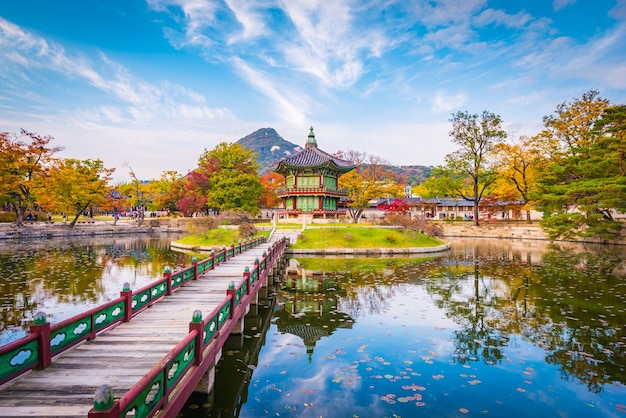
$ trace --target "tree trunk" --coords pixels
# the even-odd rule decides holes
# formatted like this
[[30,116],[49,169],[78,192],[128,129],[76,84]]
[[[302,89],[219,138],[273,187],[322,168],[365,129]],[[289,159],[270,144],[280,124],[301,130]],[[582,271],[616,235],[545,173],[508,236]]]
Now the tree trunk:
[[474,211],[473,209],[474,215],[474,225],[476,226],[480,226],[479,219],[479,198],[478,187],[478,183],[475,179],[474,184]]
[[532,211],[528,210],[526,212],[526,220],[528,224],[532,224],[531,216],[531,212]]

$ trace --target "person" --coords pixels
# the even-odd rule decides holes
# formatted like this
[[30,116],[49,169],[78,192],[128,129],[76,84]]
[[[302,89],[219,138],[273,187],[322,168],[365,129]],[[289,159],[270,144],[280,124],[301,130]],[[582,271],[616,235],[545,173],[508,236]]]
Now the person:
[[27,221],[30,222],[32,221],[33,217],[31,213],[28,213],[27,217]]
[[52,217],[52,213],[49,211],[47,214],[47,218],[49,222],[51,221]]

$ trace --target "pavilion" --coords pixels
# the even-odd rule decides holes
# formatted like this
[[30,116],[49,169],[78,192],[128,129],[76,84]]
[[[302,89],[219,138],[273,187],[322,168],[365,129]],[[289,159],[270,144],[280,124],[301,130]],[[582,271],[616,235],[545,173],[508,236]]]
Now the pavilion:
[[338,180],[340,176],[356,168],[353,163],[333,156],[319,149],[311,126],[304,150],[279,160],[274,171],[284,176],[286,187],[277,190],[277,195],[281,200],[281,209],[276,213],[283,218],[296,218],[309,215],[313,217],[322,218],[343,216],[347,212],[339,206],[340,200],[347,198],[347,190],[338,189]]

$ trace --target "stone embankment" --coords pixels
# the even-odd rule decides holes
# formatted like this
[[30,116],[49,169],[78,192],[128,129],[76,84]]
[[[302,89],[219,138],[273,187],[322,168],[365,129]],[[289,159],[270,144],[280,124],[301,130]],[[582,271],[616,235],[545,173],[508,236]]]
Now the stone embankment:
[[[443,223],[444,238],[454,237],[473,238],[518,239],[533,240],[550,240],[537,221],[531,224],[522,223],[516,224],[510,224],[505,222],[483,223],[479,227],[467,222],[461,223]],[[622,228],[622,238],[618,240],[604,240],[597,238],[575,238],[557,241],[563,241],[587,243],[610,244],[614,244],[621,245],[626,244],[626,228]]]
[[38,222],[27,224],[23,227],[18,228],[13,224],[0,224],[0,239],[45,239],[61,237],[74,237],[107,236],[129,234],[146,234],[162,232],[184,232],[184,227],[175,223],[147,220],[139,227],[135,221],[118,221],[116,225],[113,225],[113,221],[96,221],[82,222],[78,223],[72,228],[61,222],[50,223],[44,222]]
[[529,224],[507,224],[502,222],[494,223],[487,223],[476,226],[468,222],[462,223],[443,223],[444,237],[461,237],[492,238],[527,239],[548,240],[547,235],[537,223]]

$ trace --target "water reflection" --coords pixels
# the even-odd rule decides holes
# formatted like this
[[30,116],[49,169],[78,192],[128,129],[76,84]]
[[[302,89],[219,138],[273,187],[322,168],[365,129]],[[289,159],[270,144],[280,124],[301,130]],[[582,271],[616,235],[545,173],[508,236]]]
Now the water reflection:
[[26,335],[35,312],[45,311],[49,322],[57,322],[118,296],[124,282],[129,282],[134,290],[160,277],[166,264],[176,269],[190,264],[190,256],[170,250],[169,243],[180,236],[176,234],[166,234],[159,236],[121,236],[113,238],[58,238],[46,240],[25,240],[0,243],[0,346]]
[[[263,415],[312,416],[454,416],[471,412],[500,416],[622,416],[626,411],[625,336],[625,248],[571,244],[550,245],[541,241],[455,240],[450,252],[441,257],[419,258],[299,258],[290,262],[290,268],[276,296],[277,303],[266,344],[251,364],[233,354],[238,370],[254,370],[245,387],[238,390],[241,407],[227,411],[208,401],[203,409],[184,409],[182,416],[231,416],[250,417]],[[224,368],[221,372],[224,376],[235,371]],[[219,374],[215,385],[222,384]]]

